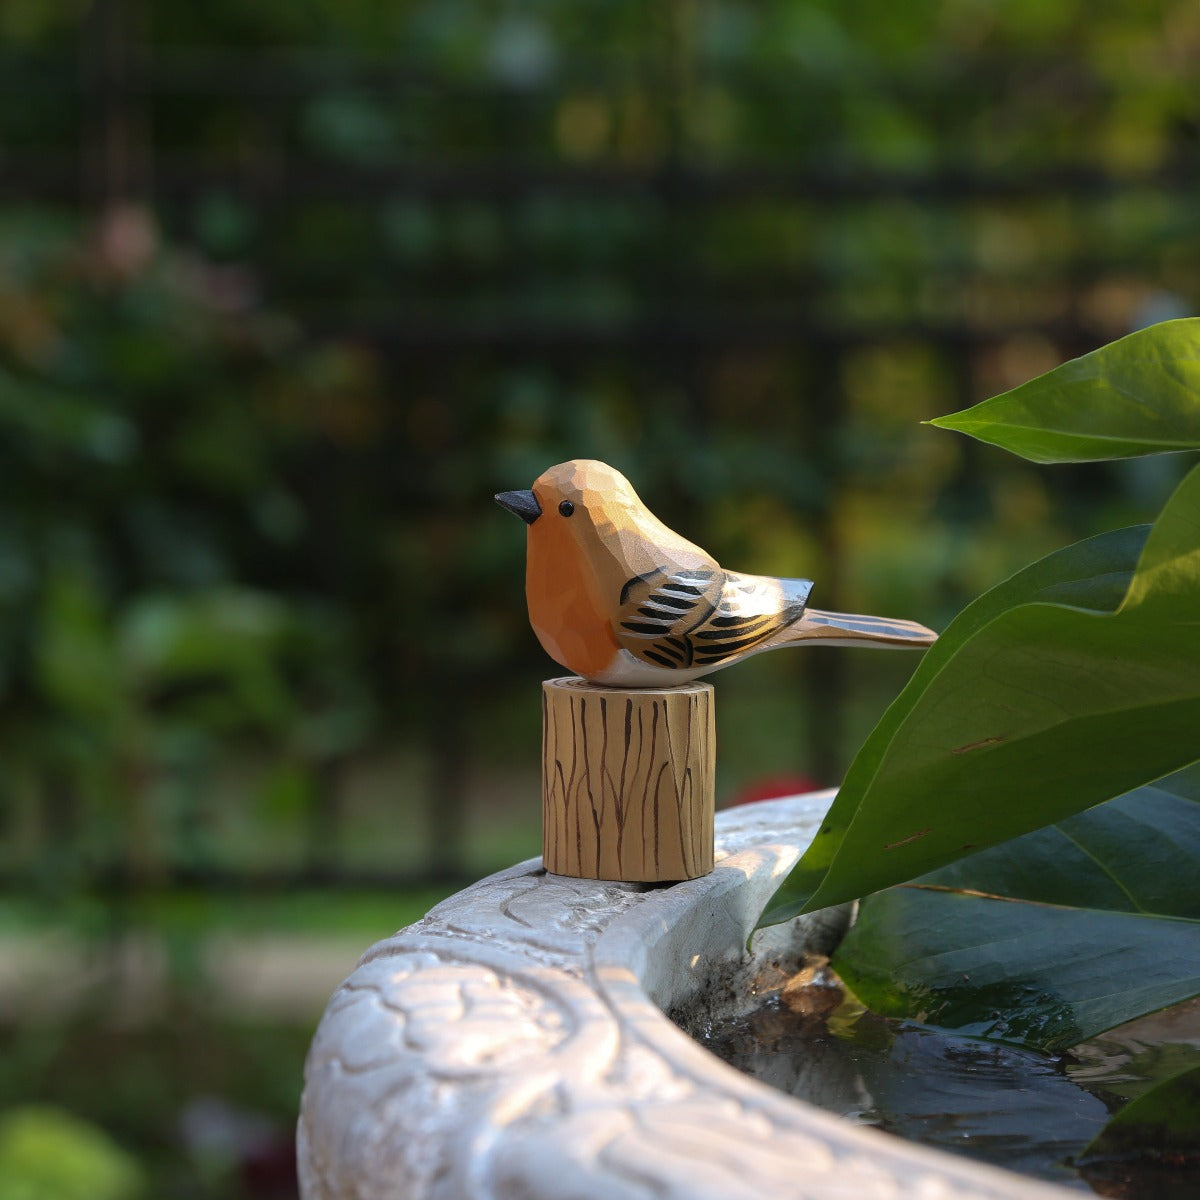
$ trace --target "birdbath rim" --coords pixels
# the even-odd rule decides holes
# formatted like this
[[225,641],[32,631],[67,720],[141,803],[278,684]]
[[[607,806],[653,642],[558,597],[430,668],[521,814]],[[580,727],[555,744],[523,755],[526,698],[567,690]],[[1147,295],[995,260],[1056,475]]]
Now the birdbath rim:
[[[298,1132],[298,1160],[303,1200],[383,1200],[400,1195],[445,1200],[560,1200],[647,1200],[666,1196],[757,1200],[773,1192],[815,1200],[853,1195],[868,1200],[908,1195],[961,1200],[1065,1200],[1072,1191],[917,1145],[853,1124],[742,1075],[704,1050],[663,1014],[698,1007],[711,1012],[750,1002],[737,991],[757,968],[744,954],[747,938],[774,889],[820,825],[834,792],[823,791],[718,813],[716,867],[710,875],[670,886],[598,881],[549,875],[535,858],[488,877],[447,899],[420,921],[371,947],[331,999],[310,1048]],[[827,949],[846,913],[835,908],[759,933],[754,960],[798,958],[807,949]]]

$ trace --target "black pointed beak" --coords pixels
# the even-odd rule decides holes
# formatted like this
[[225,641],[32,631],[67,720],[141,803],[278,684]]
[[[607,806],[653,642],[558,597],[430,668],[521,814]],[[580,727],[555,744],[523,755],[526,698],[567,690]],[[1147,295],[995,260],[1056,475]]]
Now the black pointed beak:
[[532,490],[515,490],[500,493],[495,495],[496,502],[531,525],[543,512]]

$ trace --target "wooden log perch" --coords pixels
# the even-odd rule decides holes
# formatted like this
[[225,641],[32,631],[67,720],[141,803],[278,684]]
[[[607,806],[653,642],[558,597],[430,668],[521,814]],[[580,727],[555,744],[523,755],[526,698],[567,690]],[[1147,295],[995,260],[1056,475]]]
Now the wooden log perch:
[[715,731],[712,685],[696,682],[663,689],[618,689],[593,685],[575,676],[543,682],[543,858],[546,869],[557,874],[595,879],[649,882],[674,881],[704,876],[713,869]]

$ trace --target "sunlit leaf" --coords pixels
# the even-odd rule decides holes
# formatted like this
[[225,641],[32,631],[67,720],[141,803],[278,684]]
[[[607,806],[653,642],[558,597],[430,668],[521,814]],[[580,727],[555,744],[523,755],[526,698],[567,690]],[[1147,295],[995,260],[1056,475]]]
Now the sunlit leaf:
[[1071,815],[1200,759],[1200,471],[1197,467],[1179,486],[1146,540],[1134,569],[1139,531],[1125,531],[1089,540],[1046,558],[981,598],[951,624],[861,749],[822,828],[762,920],[767,924],[902,882],[978,850]]
[[1200,448],[1200,317],[1163,322],[1131,334],[975,406],[929,422],[940,428],[956,430],[1038,462],[1080,462]]
[[140,1164],[101,1129],[60,1108],[47,1105],[27,1105],[7,1110],[0,1117],[0,1177],[3,1181],[3,1196],[17,1198],[52,1197],[61,1200],[129,1200],[145,1192],[145,1174]]

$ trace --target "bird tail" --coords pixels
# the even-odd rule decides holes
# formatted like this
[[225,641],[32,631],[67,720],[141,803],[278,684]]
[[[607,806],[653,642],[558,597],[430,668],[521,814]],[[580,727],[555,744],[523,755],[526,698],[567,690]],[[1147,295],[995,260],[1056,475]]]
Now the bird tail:
[[788,628],[786,641],[803,641],[810,644],[859,644],[885,648],[923,649],[937,641],[937,634],[924,626],[912,621],[851,614],[834,613],[809,608],[800,620]]

